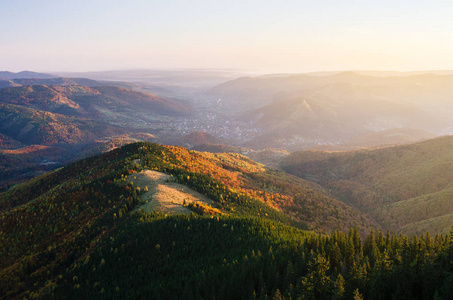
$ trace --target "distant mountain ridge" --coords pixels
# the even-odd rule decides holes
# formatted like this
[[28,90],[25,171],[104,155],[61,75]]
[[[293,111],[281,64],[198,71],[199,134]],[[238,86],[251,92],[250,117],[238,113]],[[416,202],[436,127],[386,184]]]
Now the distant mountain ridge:
[[[420,109],[413,105],[389,101],[383,97],[372,95],[367,92],[362,92],[360,88],[350,84],[337,84],[297,93],[291,97],[280,100],[244,115],[243,120],[249,120],[256,126],[265,130],[264,137],[257,138],[269,143],[283,139],[299,138],[308,142],[318,140],[333,143],[345,142],[355,136],[372,132],[377,132],[389,129],[402,127],[420,129],[428,127],[432,124],[437,122],[436,118],[427,115]],[[252,140],[248,144],[262,147],[266,144],[261,144]],[[278,147],[278,143],[267,145],[271,147]]]
[[[353,72],[323,73],[319,74],[280,74],[257,77],[243,77],[219,85],[206,92],[206,97],[212,97],[212,104],[219,112],[223,112],[250,124],[259,134],[242,146],[255,148],[278,147],[293,151],[318,147],[324,145],[335,145],[345,143],[355,136],[399,128],[407,128],[426,131],[435,135],[452,134],[453,122],[451,118],[453,107],[451,100],[453,96],[453,75],[449,72],[380,73],[366,72]],[[403,135],[401,140],[396,143],[404,142]]]
[[40,73],[29,71],[23,71],[15,73],[14,72],[4,71],[0,71],[0,79],[13,79],[26,78],[30,79],[32,78],[47,79],[56,77],[56,76],[44,73]]
[[353,137],[346,142],[338,145],[321,145],[314,148],[319,150],[336,151],[344,151],[368,148],[395,146],[401,144],[409,144],[435,138],[435,134],[423,130],[408,128],[395,128],[381,131],[362,134]]
[[56,78],[24,78],[4,80],[0,80],[0,88],[11,87],[25,86],[38,85],[52,85],[59,86],[76,85],[92,87],[99,86],[103,86],[107,84],[101,82],[85,78],[70,78],[58,77]]
[[0,89],[0,102],[15,104],[68,115],[93,116],[101,114],[104,109],[118,110],[131,109],[139,109],[158,114],[165,115],[186,115],[191,113],[192,109],[189,105],[169,99],[163,99],[152,94],[143,93],[112,86],[101,86],[91,87],[75,85],[62,86],[46,85],[34,85],[6,88]]

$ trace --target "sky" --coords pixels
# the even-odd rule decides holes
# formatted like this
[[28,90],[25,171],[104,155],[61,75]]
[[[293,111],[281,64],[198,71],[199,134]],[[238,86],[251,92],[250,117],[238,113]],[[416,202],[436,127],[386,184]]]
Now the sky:
[[23,70],[44,71],[99,71],[125,69],[234,68],[267,72],[299,72],[357,70],[393,70],[397,71],[453,69],[453,1],[408,1],[404,0],[382,1],[318,1],[214,0],[207,1],[139,0],[118,1],[112,0],[0,0],[0,70],[19,71]]

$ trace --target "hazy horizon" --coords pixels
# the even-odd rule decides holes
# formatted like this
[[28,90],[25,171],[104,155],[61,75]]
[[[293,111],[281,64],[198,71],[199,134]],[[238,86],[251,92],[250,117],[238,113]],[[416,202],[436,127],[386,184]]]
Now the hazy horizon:
[[0,34],[2,41],[0,66],[2,70],[14,71],[29,70],[44,72],[69,72],[147,69],[240,69],[266,73],[300,73],[322,71],[363,70],[405,71],[453,69],[453,19],[453,4],[440,1],[378,1],[286,1],[282,3],[271,1],[231,1],[225,2],[209,1],[134,1],[126,3],[119,1],[61,1],[51,0],[46,2],[24,1],[3,3],[0,21]]

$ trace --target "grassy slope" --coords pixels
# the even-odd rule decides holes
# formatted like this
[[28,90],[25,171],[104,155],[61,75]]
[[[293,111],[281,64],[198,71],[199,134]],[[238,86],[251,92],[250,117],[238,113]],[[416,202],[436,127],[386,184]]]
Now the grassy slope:
[[453,137],[443,137],[427,141],[408,145],[372,150],[365,150],[349,152],[332,152],[306,151],[293,154],[282,162],[283,168],[287,171],[306,179],[313,180],[333,190],[340,199],[357,207],[362,211],[370,214],[385,228],[398,231],[402,230],[408,233],[420,233],[430,228],[435,232],[448,232],[448,222],[452,223],[453,204],[452,200],[453,176]]

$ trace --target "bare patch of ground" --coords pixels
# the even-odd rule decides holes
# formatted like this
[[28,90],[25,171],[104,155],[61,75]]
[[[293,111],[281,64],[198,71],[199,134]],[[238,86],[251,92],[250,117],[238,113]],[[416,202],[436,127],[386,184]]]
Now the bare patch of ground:
[[137,205],[137,209],[141,209],[147,212],[154,211],[160,211],[169,214],[184,213],[188,213],[192,212],[188,208],[183,206],[184,202],[188,204],[192,202],[202,202],[211,206],[213,206],[214,202],[205,196],[191,189],[184,185],[175,182],[172,177],[164,173],[151,170],[145,170],[138,173],[129,175],[126,180],[133,183],[134,187],[139,187],[141,191],[147,191],[140,196],[142,204]]

